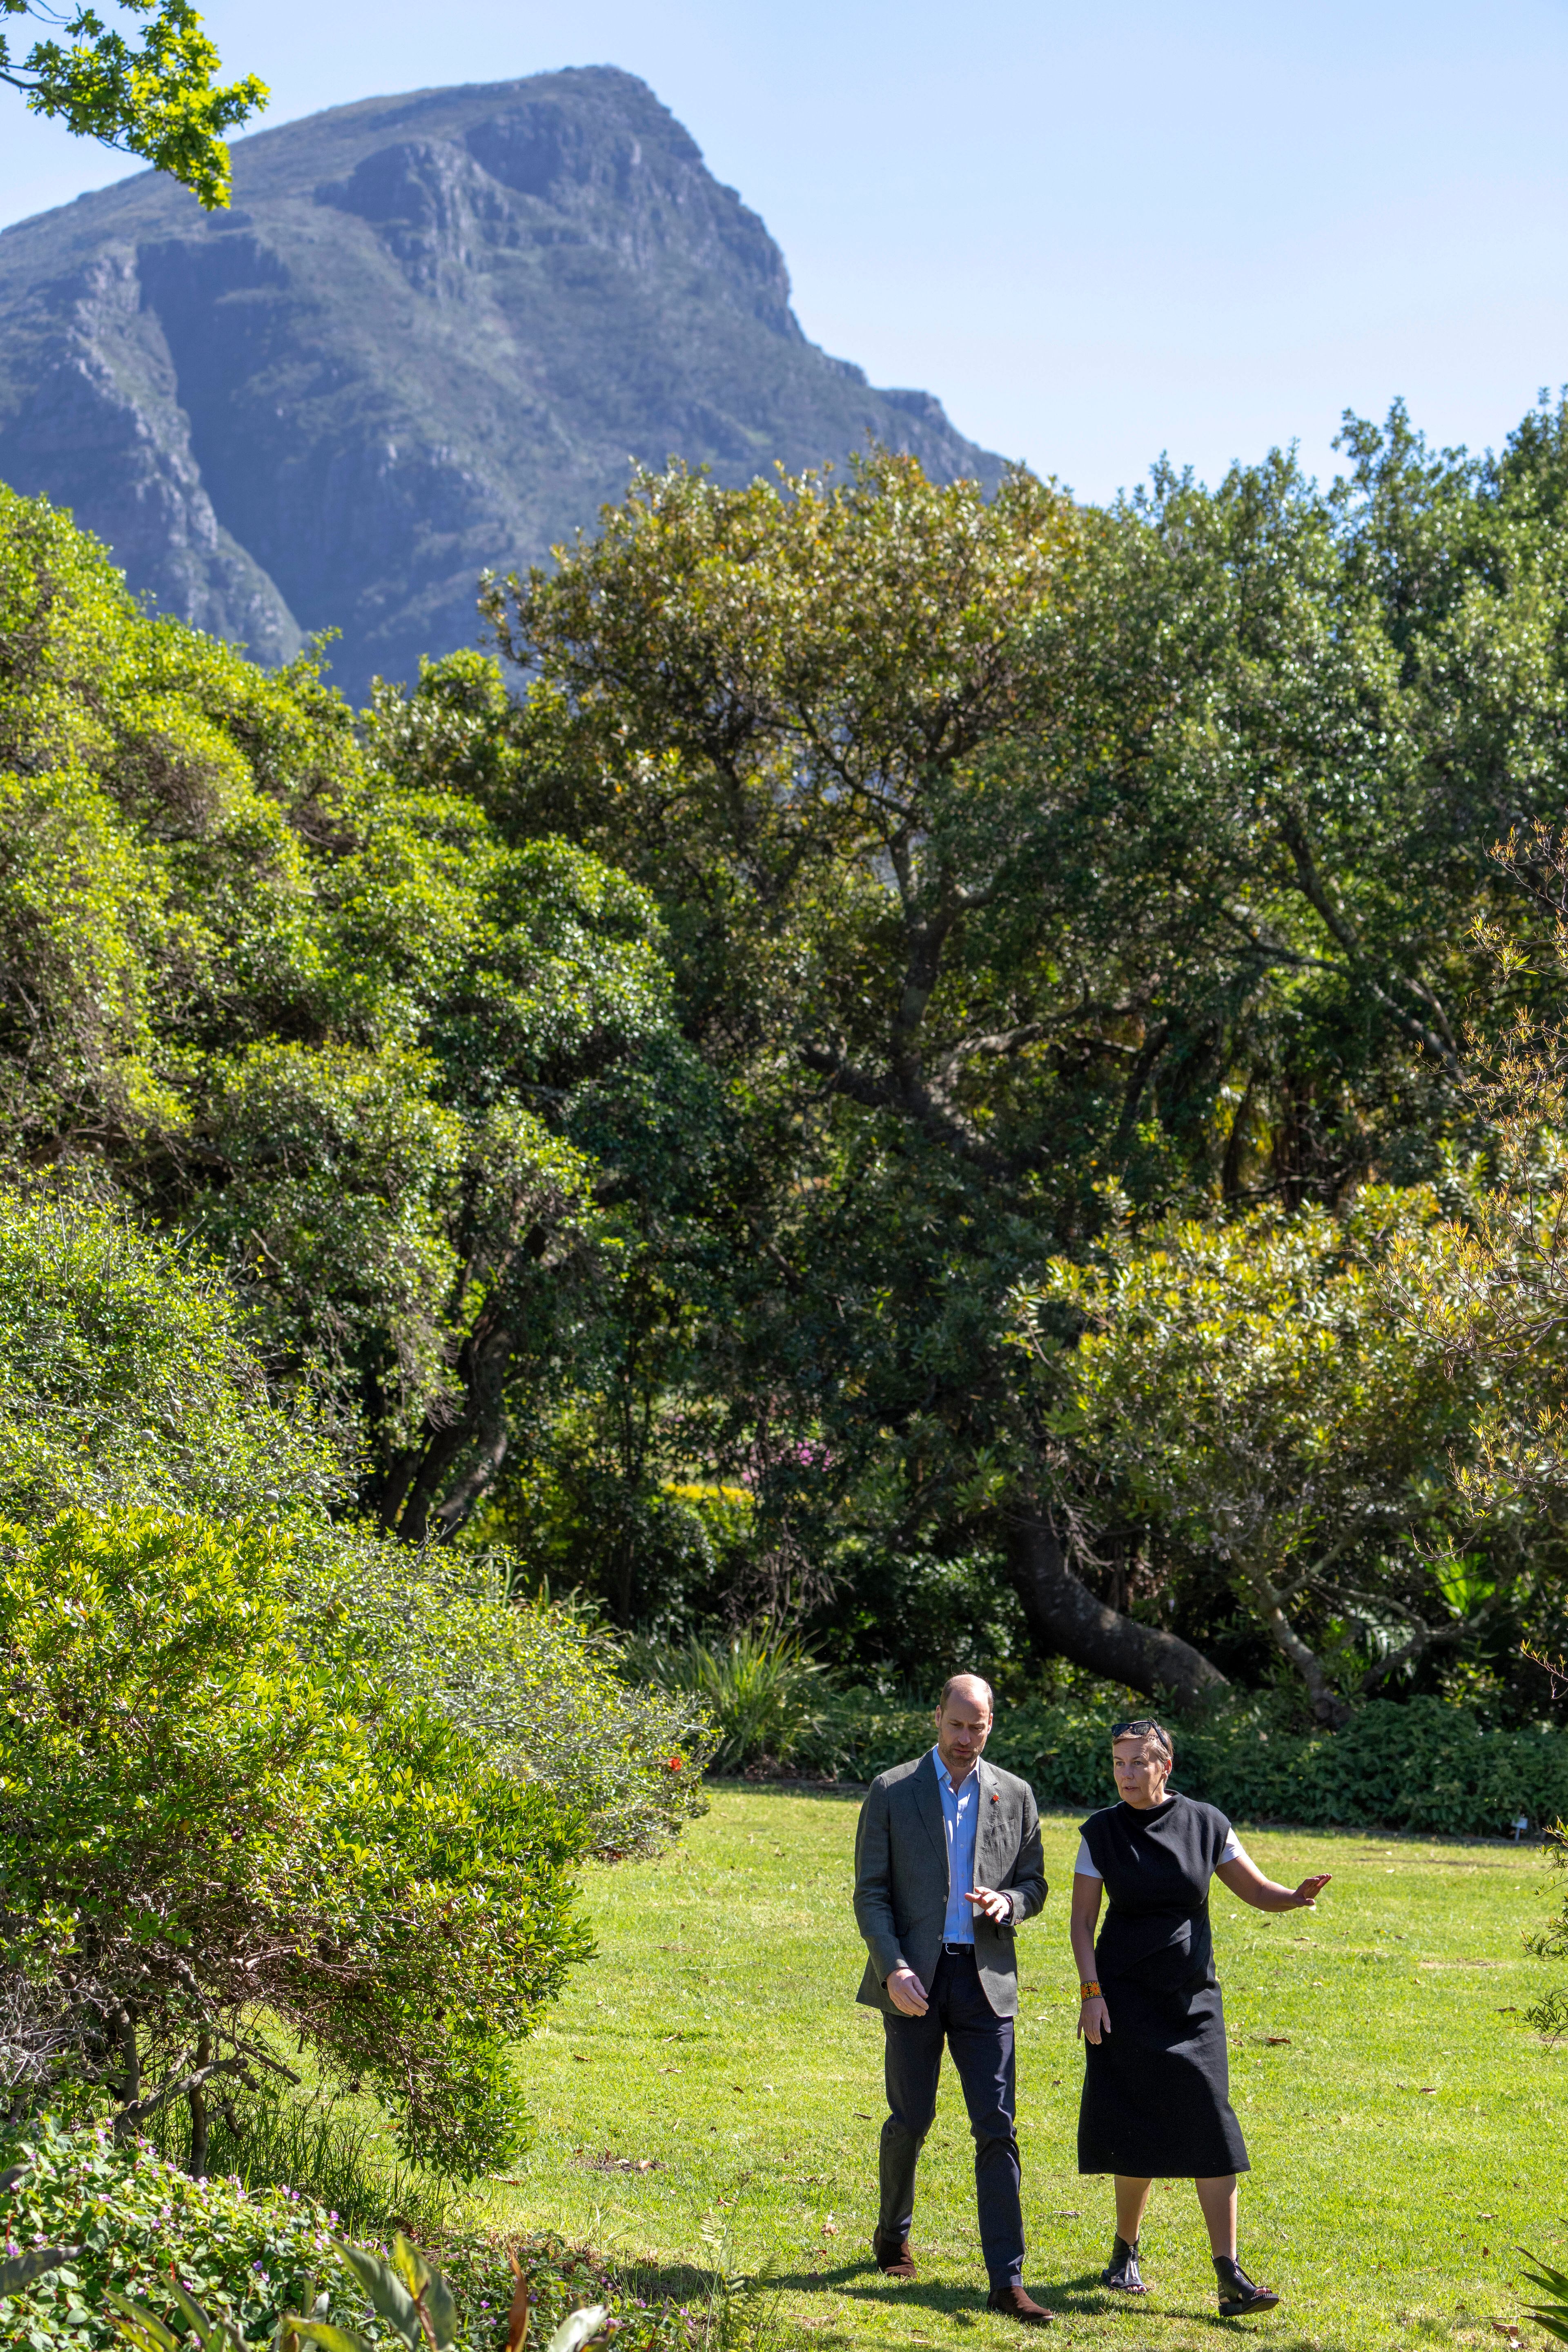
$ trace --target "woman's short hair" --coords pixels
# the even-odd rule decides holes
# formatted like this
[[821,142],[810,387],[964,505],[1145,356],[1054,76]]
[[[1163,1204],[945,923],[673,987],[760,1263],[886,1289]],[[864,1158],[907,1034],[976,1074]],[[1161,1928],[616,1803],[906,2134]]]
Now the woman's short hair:
[[1139,1717],[1113,1724],[1111,1727],[1112,1742],[1123,1738],[1142,1737],[1152,1738],[1169,1757],[1173,1755],[1173,1744],[1167,1730],[1153,1717]]

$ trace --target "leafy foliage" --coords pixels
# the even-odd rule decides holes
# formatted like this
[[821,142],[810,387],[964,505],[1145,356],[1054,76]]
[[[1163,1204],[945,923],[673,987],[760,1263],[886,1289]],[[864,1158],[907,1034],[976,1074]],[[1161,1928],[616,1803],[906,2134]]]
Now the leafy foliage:
[[[1449,1484],[1450,1459],[1468,1446],[1474,1391],[1452,1377],[1442,1318],[1425,1311],[1395,1314],[1380,1271],[1396,1250],[1406,1266],[1421,1262],[1426,1293],[1442,1290],[1458,1241],[1431,1192],[1366,1186],[1337,1218],[1320,1209],[1259,1210],[1221,1224],[1179,1223],[1105,1236],[1089,1264],[1054,1261],[1040,1289],[1019,1293],[1020,1328],[1044,1373],[1051,1428],[1061,1441],[1071,1477],[1100,1481],[1131,1517],[1173,1522],[1190,1543],[1226,1562],[1236,1591],[1306,1685],[1320,1719],[1337,1722],[1348,1712],[1331,1675],[1302,1633],[1303,1612],[1331,1627],[1346,1616],[1388,1636],[1361,1678],[1368,1690],[1436,1644],[1472,1639],[1496,1610],[1499,1583],[1521,1567],[1500,1530],[1494,1573],[1459,1572],[1453,1550],[1469,1525]],[[1078,1327],[1070,1343],[1052,1334],[1053,1313]]]
[[211,2106],[255,2069],[288,2072],[272,2042],[286,2023],[337,2080],[366,2082],[397,2114],[407,2156],[462,2172],[500,2159],[523,2126],[505,2051],[588,1945],[565,1875],[574,1859],[656,1852],[700,1806],[705,1742],[691,1706],[626,1687],[613,1650],[582,1616],[509,1594],[507,1562],[416,1550],[328,1517],[342,1472],[307,1394],[279,1409],[222,1283],[113,1212],[0,1192],[0,1394],[9,1442],[0,1544],[0,2045],[13,2097],[151,2121],[174,2097],[191,2103],[190,2162],[204,2168]]
[[[378,763],[380,745],[405,745],[411,723],[359,735],[310,659],[269,674],[198,633],[142,615],[96,545],[46,507],[0,492],[0,1087],[13,1155],[191,1236],[238,1282],[275,1384],[320,1394],[362,1444],[361,1496],[384,1524],[415,1538],[461,1527],[494,1480],[530,1391],[545,1392],[605,1247],[593,1197],[596,1167],[570,1132],[579,1104],[612,1125],[623,1077],[639,1098],[670,1039],[668,980],[647,895],[591,856],[561,842],[504,842],[473,798]],[[457,681],[443,671],[420,688],[435,710],[448,708]]]
[[0,1747],[0,1837],[5,1866],[4,1958],[10,2086],[42,2096],[111,2095],[125,2128],[185,2094],[269,2064],[263,2019],[283,2022],[342,2076],[366,2079],[395,2111],[409,2158],[469,2171],[505,2158],[520,2127],[503,2052],[588,1948],[564,1873],[589,1832],[537,1784],[506,1770],[431,1705],[382,1685],[342,1647],[302,1645],[290,1604],[290,1537],[279,1527],[216,1528],[130,1512],[107,1522],[66,1517],[37,1538],[11,1528],[0,1550],[0,1643],[6,1701]]
[[[763,1620],[873,1675],[921,1666],[931,1640],[1067,1656],[1096,1675],[1194,1701],[1290,1663],[1330,1722],[1363,1690],[1459,1691],[1562,1613],[1561,1548],[1542,1480],[1481,1491],[1497,1411],[1500,1284],[1476,1306],[1501,1130],[1474,1070],[1520,1015],[1548,1019],[1561,980],[1539,953],[1543,912],[1487,853],[1502,821],[1547,822],[1561,804],[1568,586],[1554,527],[1564,427],[1542,410],[1488,464],[1428,452],[1397,409],[1381,427],[1347,422],[1348,477],[1322,495],[1278,457],[1209,490],[1161,472],[1147,495],[1098,513],[1018,473],[991,499],[875,451],[843,483],[810,476],[731,491],[681,469],[647,476],[555,569],[488,592],[501,646],[528,674],[519,700],[478,655],[431,666],[354,723],[308,661],[272,676],[129,609],[90,550],[47,510],[13,501],[0,533],[11,664],[0,697],[12,807],[1,913],[14,982],[0,1053],[20,1153],[218,1250],[274,1381],[356,1435],[360,1503],[398,1535],[500,1545],[667,1648]],[[1034,1369],[1014,1342],[1047,1267]],[[1550,1377],[1523,1372],[1539,1452]]]
[[230,187],[230,159],[222,133],[243,123],[267,104],[268,88],[254,74],[224,88],[214,85],[219,57],[190,0],[118,0],[121,6],[147,20],[135,47],[90,7],[79,5],[68,18],[41,0],[0,0],[0,15],[30,17],[64,33],[65,42],[46,36],[16,59],[0,35],[0,79],[25,94],[30,111],[63,120],[69,131],[142,158],[192,190],[207,210],[227,205]]
[[[1235,1585],[1211,1545],[1127,1493],[1101,1490],[1096,1516],[1061,1515],[1053,1430],[1007,1346],[1006,1293],[1050,1258],[1080,1259],[1121,1195],[1137,1224],[1275,1202],[1336,1212],[1363,1182],[1452,1181],[1489,1130],[1464,1078],[1461,1004],[1502,1025],[1518,990],[1471,934],[1476,915],[1517,937],[1531,919],[1486,855],[1498,827],[1561,798],[1565,584],[1543,504],[1561,467],[1562,420],[1538,415],[1494,467],[1430,454],[1397,408],[1383,427],[1347,422],[1348,478],[1323,496],[1278,456],[1209,491],[1162,471],[1146,496],[1096,515],[1017,478],[989,505],[878,453],[838,487],[809,478],[731,492],[679,470],[647,477],[555,571],[492,592],[500,640],[533,681],[493,803],[507,823],[615,848],[660,900],[686,1034],[730,1091],[734,1188],[691,1224],[644,1225],[662,1273],[683,1259],[700,1311],[674,1351],[624,1326],[676,1451],[691,1445],[693,1391],[714,1400],[708,1462],[768,1465],[756,1485],[758,1548],[823,1559],[847,1526],[883,1559],[989,1555],[1013,1581],[1034,1645],[1142,1687],[1214,1688],[1216,1638],[1255,1675],[1268,1654],[1229,1638]],[[1379,1616],[1397,1620],[1405,1570],[1363,1554]],[[1425,1643],[1419,1673],[1440,1680],[1454,1645]],[[804,1445],[828,1467],[814,1496],[795,1468]]]
[[[1286,1822],[1321,1827],[1387,1827],[1427,1835],[1498,1838],[1522,1814],[1537,1823],[1552,1819],[1568,1801],[1568,1745],[1556,1729],[1501,1723],[1476,1707],[1420,1695],[1397,1702],[1381,1698],[1356,1702],[1336,1731],[1308,1724],[1288,1693],[1235,1694],[1177,1726],[1177,1784],[1239,1821]],[[1042,1805],[1089,1809],[1108,1802],[1110,1726],[1127,1713],[1125,1695],[1086,1690],[1055,1696],[1029,1694],[1000,1704],[986,1753],[994,1762],[1031,1780]],[[921,1751],[932,1738],[932,1711],[860,1688],[824,1694],[795,1747],[796,1767],[863,1781]]]
[[274,1401],[232,1291],[190,1252],[148,1240],[122,1213],[71,1200],[24,1195],[0,1188],[0,1511],[34,1525],[72,1507],[95,1513],[123,1507],[215,1514],[303,1509],[319,1517],[350,1485],[331,1429],[307,1387],[283,1407]]
[[[14,2175],[9,2221],[13,2241],[55,2237],[68,2243],[68,2260],[16,2293],[5,2312],[9,2333],[38,2352],[102,2352],[114,2342],[112,2295],[136,2302],[157,2326],[184,2323],[170,2285],[172,2267],[212,2326],[228,2327],[245,2344],[273,2340],[284,2315],[327,2294],[332,2317],[378,2348],[401,2340],[332,2251],[341,2239],[333,2212],[289,2188],[248,2191],[231,2179],[194,2179],[165,2163],[147,2144],[118,2144],[104,2131],[68,2134],[47,2121],[0,2139],[0,2154]],[[526,2273],[531,2318],[544,2336],[579,2308],[613,2306],[618,2322],[616,2340],[631,2352],[687,2351],[692,2336],[678,2315],[643,2311],[604,2272],[552,2238],[516,2241],[511,2250]],[[467,2232],[444,2239],[436,2259],[456,2303],[462,2352],[500,2352],[515,2285],[506,2250],[492,2239]],[[379,2263],[393,2248],[374,2239],[356,2251]]]
[[1568,2343],[1568,2274],[1542,2262],[1538,2262],[1537,2266],[1524,2273],[1531,2285],[1551,2299],[1547,2303],[1529,2308],[1529,2316],[1536,2321],[1550,2336]]
[[702,1703],[717,1728],[717,1741],[710,1760],[715,1770],[733,1770],[765,1755],[787,1765],[814,1727],[813,1703],[824,1690],[823,1669],[795,1637],[780,1634],[764,1626],[744,1628],[722,1646],[692,1640],[678,1647],[635,1642],[626,1645],[626,1668],[657,1687],[689,1693]]

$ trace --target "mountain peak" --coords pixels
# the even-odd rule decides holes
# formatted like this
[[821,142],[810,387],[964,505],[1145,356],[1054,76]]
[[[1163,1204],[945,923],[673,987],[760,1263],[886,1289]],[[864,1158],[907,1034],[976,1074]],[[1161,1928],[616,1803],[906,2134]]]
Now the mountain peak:
[[283,659],[314,629],[341,628],[335,675],[358,696],[374,672],[409,676],[420,655],[474,641],[477,573],[535,561],[624,490],[629,464],[683,457],[728,481],[842,457],[869,436],[914,451],[935,475],[996,478],[1000,463],[961,438],[929,393],[873,390],[860,370],[812,346],[795,320],[784,258],[761,219],[709,172],[692,137],[642,80],[608,66],[355,101],[236,142],[234,209],[213,216],[161,175],[145,173],[0,233],[0,478],[68,506],[110,541],[133,586],[183,617]]

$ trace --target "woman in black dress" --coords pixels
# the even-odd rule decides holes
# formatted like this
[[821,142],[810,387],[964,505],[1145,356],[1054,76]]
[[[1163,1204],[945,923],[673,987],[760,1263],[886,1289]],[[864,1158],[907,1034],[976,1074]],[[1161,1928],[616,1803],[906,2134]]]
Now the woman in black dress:
[[[1209,1885],[1215,1874],[1237,1898],[1267,1913],[1312,1907],[1329,1874],[1306,1878],[1293,1892],[1263,1877],[1246,1854],[1222,1811],[1165,1790],[1174,1759],[1169,1735],[1150,1718],[1114,1727],[1113,1766],[1120,1801],[1083,1822],[1072,1897],[1071,1938],[1080,1974],[1080,2032],[1087,2046],[1079,2136],[1079,2172],[1114,2174],[1118,2234],[1104,2284],[1133,2294],[1146,2292],[1137,2263],[1139,2231],[1154,2177],[1192,2177],[1211,2242],[1223,2317],[1271,2309],[1279,2298],[1250,2280],[1237,2260],[1237,2175],[1250,2166],[1229,2097],[1226,2032],[1208,1916]],[[1102,1893],[1109,1898],[1109,1915],[1095,1944]]]

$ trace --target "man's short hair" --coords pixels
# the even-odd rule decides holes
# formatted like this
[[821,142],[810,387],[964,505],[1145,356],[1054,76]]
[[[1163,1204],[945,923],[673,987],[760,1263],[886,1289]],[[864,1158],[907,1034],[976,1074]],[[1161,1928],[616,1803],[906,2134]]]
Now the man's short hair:
[[984,1678],[973,1674],[961,1673],[950,1676],[943,1685],[939,1700],[939,1713],[944,1711],[948,1699],[957,1686],[963,1684],[975,1685],[983,1691],[988,1714],[994,1717],[994,1692]]

